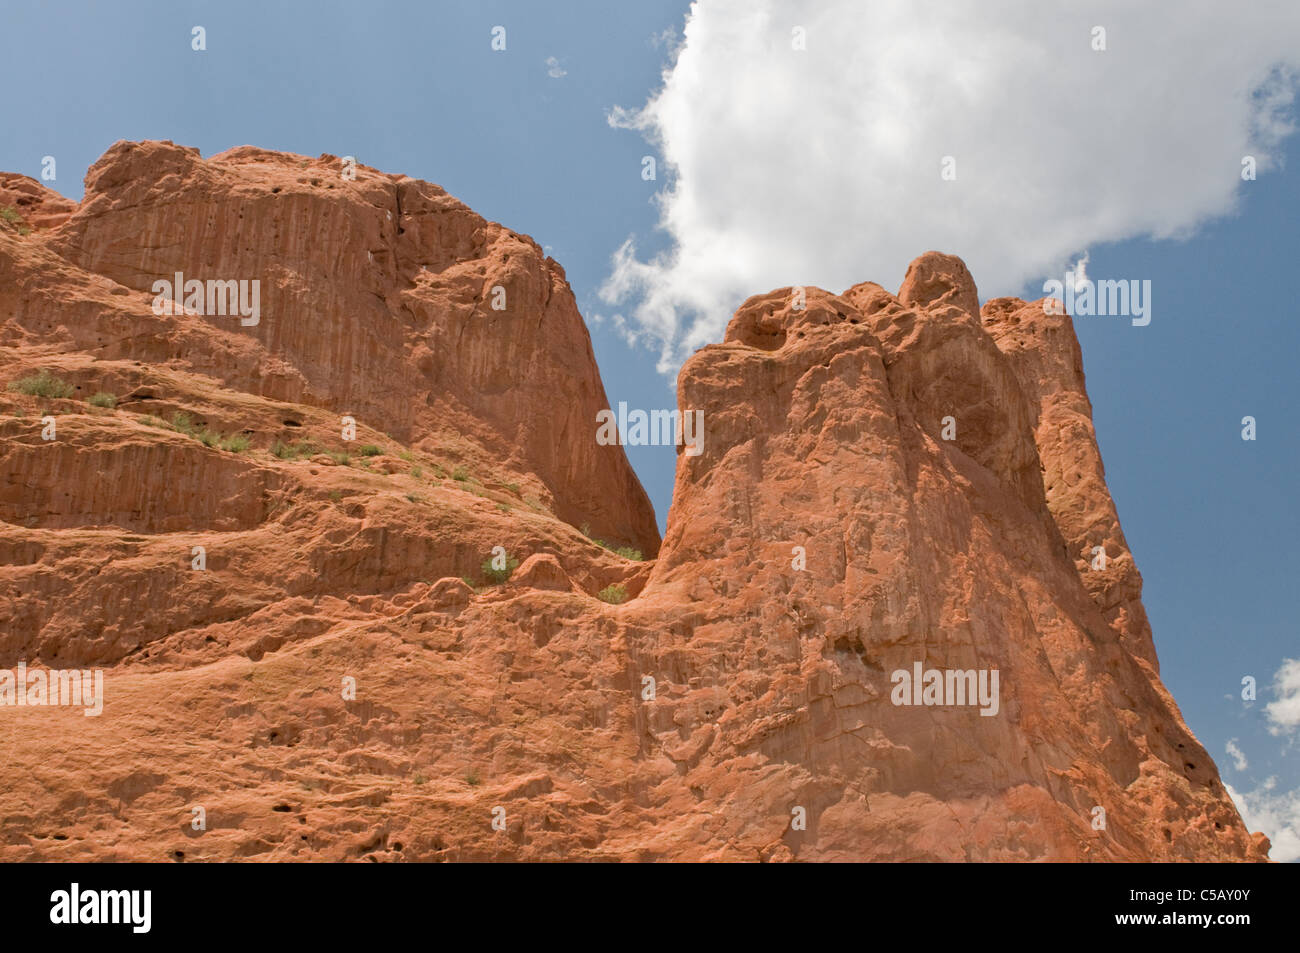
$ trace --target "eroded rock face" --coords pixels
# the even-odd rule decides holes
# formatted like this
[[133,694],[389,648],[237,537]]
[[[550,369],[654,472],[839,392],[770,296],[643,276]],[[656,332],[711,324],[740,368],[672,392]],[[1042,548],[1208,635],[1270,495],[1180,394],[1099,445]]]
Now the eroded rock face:
[[982,313],[983,325],[1009,359],[1024,392],[1030,401],[1036,418],[1035,433],[1048,506],[1067,543],[1068,551],[1089,592],[1130,651],[1159,671],[1150,629],[1141,600],[1142,581],[1126,541],[1104,478],[1104,470],[1092,423],[1092,408],[1085,389],[1081,353],[1069,314],[1053,314],[1043,299],[1029,304],[1013,297],[988,301]]
[[[705,454],[680,458],[673,508],[656,570],[639,604],[653,601],[668,618],[683,604],[682,638],[660,643],[658,664],[676,669],[677,703],[687,777],[706,794],[704,813],[727,817],[726,837],[765,853],[788,847],[799,859],[1262,859],[1265,842],[1246,833],[1208,755],[1188,731],[1158,677],[1127,551],[1097,577],[1075,554],[1092,538],[1122,550],[1122,534],[1100,472],[1073,335],[1065,324],[1019,302],[1019,346],[994,323],[995,301],[980,324],[960,261],[930,254],[914,263],[899,297],[868,283],[838,295],[804,288],[799,308],[792,288],[749,299],[737,312],[724,341],[690,358],[678,379],[681,407],[703,408],[710,423]],[[896,705],[894,672],[916,672],[999,672],[999,705]],[[801,806],[809,819],[806,833],[789,829],[790,812]]]
[[[620,449],[595,444],[595,412],[606,404],[587,339],[561,271],[529,240],[483,220],[433,185],[360,167],[352,182],[337,163],[242,148],[208,160],[170,143],[118,144],[92,168],[80,206],[35,192],[31,232],[0,228],[0,349],[9,381],[49,367],[72,393],[0,396],[0,667],[103,668],[102,715],[85,717],[80,707],[0,707],[0,739],[11,769],[0,802],[0,859],[208,859],[1261,860],[1268,841],[1245,830],[1213,766],[1158,679],[1137,576],[1103,478],[1070,321],[1008,298],[984,306],[961,260],[929,252],[914,263],[898,296],[867,282],[842,293],[784,288],[743,303],[722,342],[694,354],[679,375],[680,409],[704,411],[703,453],[679,455],[675,496],[661,548],[647,502]],[[152,312],[152,280],[170,274],[262,280],[262,320]],[[972,704],[898,694],[896,673],[971,671]],[[341,414],[358,418],[357,440],[340,440]],[[510,556],[504,584],[490,559],[500,546]],[[1106,547],[1107,569],[1091,569],[1094,545]]]
[[[349,415],[405,445],[433,451],[482,479],[528,483],[543,503],[573,525],[589,524],[594,535],[653,554],[659,542],[652,507],[622,454],[584,439],[606,402],[587,332],[560,267],[530,239],[483,219],[435,185],[358,166],[352,179],[336,156],[311,160],[243,146],[204,161],[196,150],[159,142],[119,143],[110,149],[87,173],[85,198],[65,222],[34,236],[35,254],[13,257],[4,284],[28,285],[17,298],[0,285],[0,306],[14,313],[0,344],[28,341],[119,363],[125,372],[137,361],[193,372],[237,393]],[[181,273],[186,280],[259,281],[258,323],[245,326],[238,315],[153,315],[154,283]],[[110,311],[81,307],[71,316],[61,304],[90,281],[102,286],[114,304]]]

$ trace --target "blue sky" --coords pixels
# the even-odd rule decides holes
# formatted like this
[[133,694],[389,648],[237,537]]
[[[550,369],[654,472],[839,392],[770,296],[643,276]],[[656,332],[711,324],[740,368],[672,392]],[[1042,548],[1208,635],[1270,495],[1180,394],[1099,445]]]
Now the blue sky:
[[[4,16],[10,42],[0,67],[6,98],[0,168],[39,177],[43,155],[57,158],[57,190],[76,199],[86,167],[118,139],[168,138],[210,154],[244,144],[309,154],[352,154],[368,165],[436,182],[485,216],[534,237],[565,267],[584,316],[606,315],[591,331],[608,398],[642,408],[674,406],[670,378],[656,371],[657,349],[629,347],[598,294],[615,251],[632,234],[643,257],[669,245],[653,196],[666,182],[641,179],[641,156],[659,153],[639,133],[608,124],[611,108],[641,106],[660,84],[671,46],[661,35],[682,29],[686,0],[636,2],[278,3],[225,2],[7,3]],[[1286,658],[1300,657],[1297,541],[1300,537],[1300,505],[1296,498],[1300,309],[1289,286],[1300,250],[1300,143],[1291,135],[1280,146],[1280,162],[1253,182],[1241,182],[1232,214],[1206,217],[1187,238],[1101,241],[1080,234],[1090,276],[1151,279],[1154,320],[1144,329],[1116,317],[1076,319],[1108,481],[1146,586],[1145,593],[1165,682],[1236,792],[1251,792],[1275,776],[1274,793],[1300,791],[1295,732],[1273,734],[1263,712],[1273,677]],[[628,448],[662,524],[670,503],[675,456],[672,448]],[[897,286],[902,273],[874,273],[866,260],[856,279]],[[1242,676],[1257,678],[1261,697],[1253,706],[1239,699]],[[1241,417],[1258,419],[1258,440],[1240,440]],[[206,27],[206,52],[190,50],[191,26]],[[1249,764],[1238,771],[1224,748],[1234,738]],[[507,28],[507,51],[491,51],[491,27]],[[1086,128],[1069,145],[1087,160],[1091,138]],[[1018,289],[1028,299],[1041,295],[1041,277]],[[748,294],[789,283],[776,273]],[[1133,163],[1143,162],[1144,141],[1129,142]],[[939,247],[969,259],[976,249]],[[905,249],[907,259],[941,243]]]

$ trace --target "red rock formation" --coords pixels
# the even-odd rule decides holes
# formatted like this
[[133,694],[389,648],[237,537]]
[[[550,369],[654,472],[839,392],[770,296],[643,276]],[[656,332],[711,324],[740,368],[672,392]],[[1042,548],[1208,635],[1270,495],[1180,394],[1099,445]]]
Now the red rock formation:
[[[244,147],[202,161],[196,150],[165,143],[118,143],[88,170],[85,198],[69,219],[39,240],[41,254],[16,261],[13,279],[30,285],[17,334],[128,366],[135,361],[196,373],[238,393],[350,415],[404,444],[431,451],[474,472],[490,461],[502,473],[474,473],[480,479],[518,475],[560,518],[653,555],[659,542],[652,509],[621,452],[573,437],[593,430],[596,411],[607,405],[586,331],[560,267],[529,239],[486,221],[434,185],[357,166],[350,180],[336,156],[311,160]],[[154,282],[179,272],[188,278],[260,281],[261,319],[244,328],[236,317],[177,318],[150,314]],[[77,281],[97,283],[115,298],[110,314],[90,307],[70,321],[52,302]],[[21,274],[51,268],[53,255],[61,275]]]
[[20,217],[27,228],[51,228],[63,223],[76,208],[77,204],[51,191],[35,180],[21,174],[0,172],[0,208],[7,208]]
[[[982,312],[983,324],[1009,359],[1036,416],[1035,437],[1041,461],[1048,506],[1067,543],[1068,550],[1085,585],[1129,650],[1158,670],[1151,630],[1141,600],[1142,579],[1130,552],[1104,478],[1104,469],[1092,424],[1092,407],[1085,391],[1081,352],[1068,314],[1051,314],[1043,299],[1029,304],[1013,297],[990,300]],[[1105,554],[1104,567],[1093,550],[1100,546]]]
[[[752,298],[737,311],[724,341],[694,354],[679,375],[680,409],[704,412],[703,453],[679,455],[676,493],[661,549],[647,501],[619,448],[595,445],[595,412],[606,404],[586,334],[560,270],[530,240],[481,219],[433,185],[360,168],[353,182],[337,162],[240,149],[204,161],[191,149],[119,143],[89,171],[85,201],[71,208],[21,182],[33,229],[0,228],[0,350],[9,382],[46,367],[75,388],[69,396],[4,393],[0,408],[0,666],[103,667],[104,709],[0,706],[0,736],[12,779],[0,797],[0,859],[574,859],[1263,860],[1268,842],[1249,833],[1157,676],[1136,574],[1105,487],[1071,327],[1031,305],[999,298],[979,313],[975,283],[959,260],[930,253],[915,262],[898,297],[867,283],[841,294],[785,289]],[[178,271],[195,278],[262,279],[262,320],[151,312],[152,281]],[[896,705],[894,674],[920,668],[999,672],[996,706]],[[572,528],[580,524],[610,543],[637,546],[654,562],[626,560]],[[1108,569],[1091,571],[1091,545],[1107,546]],[[358,418],[357,440],[340,439],[340,416]]]

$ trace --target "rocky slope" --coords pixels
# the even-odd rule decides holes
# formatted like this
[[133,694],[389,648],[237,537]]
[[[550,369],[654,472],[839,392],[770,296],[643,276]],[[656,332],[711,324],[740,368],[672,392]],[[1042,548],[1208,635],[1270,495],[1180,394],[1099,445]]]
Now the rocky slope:
[[[0,796],[0,860],[160,859],[1263,860],[1268,841],[1245,830],[1213,766],[1160,682],[1136,572],[1105,484],[1072,327],[1037,304],[999,298],[979,309],[975,283],[959,260],[930,252],[915,262],[897,296],[869,282],[843,292],[785,288],[744,302],[721,342],[695,354],[679,375],[679,407],[704,412],[703,453],[679,455],[675,496],[661,548],[650,507],[620,448],[596,443],[596,412],[607,405],[585,329],[561,270],[531,240],[484,220],[431,184],[340,163],[242,148],[207,159],[169,143],[118,143],[89,171],[85,200],[73,204],[20,176],[0,176],[0,338],[4,383],[26,381],[0,398],[0,667],[103,668],[104,709],[0,706],[0,736],[11,779]],[[260,280],[260,321],[155,306],[155,280]],[[894,672],[997,669],[996,706],[897,704]],[[521,562],[504,583],[488,570],[495,546]],[[356,418],[356,440],[343,440],[343,416]]]

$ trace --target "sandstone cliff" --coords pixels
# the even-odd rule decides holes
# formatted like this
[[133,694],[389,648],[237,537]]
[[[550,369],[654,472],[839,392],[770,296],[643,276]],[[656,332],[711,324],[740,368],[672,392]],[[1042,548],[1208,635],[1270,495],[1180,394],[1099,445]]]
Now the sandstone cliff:
[[[867,282],[842,293],[786,288],[744,302],[722,342],[694,354],[679,375],[679,407],[704,412],[703,454],[682,455],[662,548],[648,501],[619,448],[596,445],[595,415],[607,402],[564,272],[530,240],[482,219],[434,185],[357,166],[243,148],[208,159],[169,143],[119,143],[89,170],[85,200],[74,204],[19,176],[0,177],[0,203],[17,211],[0,225],[0,365],[5,383],[47,376],[0,397],[0,667],[104,668],[103,714],[53,707],[0,707],[0,736],[11,779],[0,797],[0,859],[213,859],[1261,860],[1268,842],[1244,828],[1212,764],[1159,681],[1137,573],[1105,484],[1072,327],[1037,304],[998,298],[980,310],[974,281],[959,260],[930,252],[915,262],[897,296]],[[261,280],[259,323],[189,310],[155,314],[153,283],[181,271],[188,278]],[[895,705],[892,673],[920,669],[998,671],[998,707]],[[521,564],[499,585],[483,565],[498,545]],[[357,439],[342,440],[341,417],[357,419]]]

